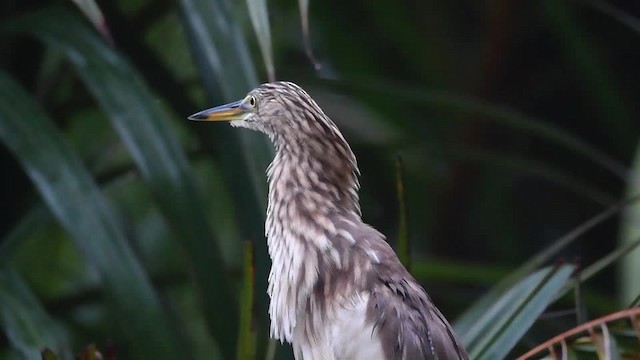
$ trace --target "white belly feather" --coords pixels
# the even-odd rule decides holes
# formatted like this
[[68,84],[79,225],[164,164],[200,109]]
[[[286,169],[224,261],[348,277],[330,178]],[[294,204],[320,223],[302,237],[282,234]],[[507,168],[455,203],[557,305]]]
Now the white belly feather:
[[379,337],[374,331],[373,324],[366,324],[366,317],[367,305],[369,294],[362,294],[355,303],[350,303],[338,307],[332,316],[328,317],[322,324],[321,328],[316,328],[318,335],[318,339],[310,339],[306,337],[304,330],[307,319],[305,314],[300,315],[297,322],[292,343],[296,359],[313,360],[383,360],[384,356]]

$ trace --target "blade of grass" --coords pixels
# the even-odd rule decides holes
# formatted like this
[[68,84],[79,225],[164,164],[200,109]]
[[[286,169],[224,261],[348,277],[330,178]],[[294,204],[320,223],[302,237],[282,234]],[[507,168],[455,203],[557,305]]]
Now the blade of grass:
[[408,232],[407,211],[405,190],[404,171],[404,167],[402,158],[400,154],[397,154],[395,163],[396,167],[396,187],[399,211],[398,238],[397,236],[398,246],[397,253],[402,264],[406,267],[409,272],[411,272],[411,260],[409,236]]
[[640,236],[633,241],[622,245],[617,248],[616,249],[589,266],[582,271],[579,278],[581,282],[584,282],[600,272],[601,271],[608,266],[614,263],[622,257],[627,255],[634,251],[640,244]]
[[321,64],[316,58],[313,53],[310,37],[309,24],[309,12],[310,0],[299,0],[300,17],[301,19],[303,38],[304,45],[307,56],[313,65],[315,70],[317,71],[321,69]]
[[241,306],[240,307],[240,329],[237,356],[237,360],[249,360],[256,359],[256,338],[254,322],[254,294],[255,272],[254,265],[253,242],[245,242],[244,247],[243,276],[243,285],[240,297]]
[[93,25],[96,29],[101,35],[108,43],[113,44],[113,40],[110,34],[110,32],[107,24],[100,8],[94,0],[72,0],[80,9]]
[[266,0],[246,0],[246,2],[252,25],[258,40],[268,76],[269,81],[275,81],[275,71],[272,52],[270,27]]
[[65,358],[71,358],[72,353],[68,335],[63,327],[52,319],[45,311],[42,305],[20,276],[14,271],[10,269],[0,269],[0,321],[4,333],[12,347],[21,353],[25,359],[38,359],[43,349],[50,348]]
[[[230,287],[219,254],[219,249],[206,219],[202,197],[197,190],[186,157],[169,125],[169,118],[137,73],[123,57],[99,39],[73,15],[57,9],[52,9],[24,19],[19,23],[32,25],[17,28],[33,33],[47,43],[65,54],[109,117],[112,124],[128,149],[148,186],[185,252],[200,296],[207,324],[218,342],[225,344],[234,344],[237,324],[232,317],[236,308],[231,299]],[[232,357],[232,353],[226,353],[224,357]]]
[[[635,252],[621,261],[621,265],[618,268],[618,274],[620,281],[620,299],[623,304],[629,303],[636,294],[640,293],[640,283],[637,274],[640,274],[640,252]],[[640,237],[640,204],[635,204],[624,209],[621,219],[620,226],[620,237],[619,242],[622,244],[628,244]],[[624,193],[630,196],[640,196],[640,143],[639,141],[631,166],[631,175]]]
[[137,358],[171,359],[183,358],[184,352],[177,340],[178,336],[174,333],[146,274],[127,243],[119,223],[104,197],[78,158],[64,141],[60,134],[26,93],[6,75],[0,71],[0,138],[21,163],[52,213],[70,235],[75,244],[86,258],[87,264],[98,271],[105,289],[105,294],[115,309],[114,314],[122,326],[121,330],[135,347]]

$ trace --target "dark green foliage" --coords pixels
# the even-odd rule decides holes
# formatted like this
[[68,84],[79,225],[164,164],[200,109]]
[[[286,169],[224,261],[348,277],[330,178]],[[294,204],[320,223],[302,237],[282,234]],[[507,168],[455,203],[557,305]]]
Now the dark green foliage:
[[[269,342],[266,287],[269,265],[263,228],[267,190],[264,171],[274,152],[264,136],[222,125],[188,123],[185,116],[209,106],[235,100],[271,76],[271,61],[277,78],[294,81],[305,87],[343,131],[358,157],[361,173],[363,219],[380,229],[458,330],[474,359],[511,358],[569,328],[639,301],[640,186],[639,107],[640,21],[632,2],[578,1],[511,2],[507,1],[414,2],[213,0],[73,2],[65,0],[29,1],[10,0],[0,7],[0,132],[4,175],[0,254],[0,359],[28,358],[71,359],[74,353],[90,359],[100,350],[104,356],[139,359],[215,359],[292,358],[288,347]],[[637,346],[629,326],[591,338],[587,351],[571,338],[570,354],[593,356],[601,339],[613,339],[608,349]]]

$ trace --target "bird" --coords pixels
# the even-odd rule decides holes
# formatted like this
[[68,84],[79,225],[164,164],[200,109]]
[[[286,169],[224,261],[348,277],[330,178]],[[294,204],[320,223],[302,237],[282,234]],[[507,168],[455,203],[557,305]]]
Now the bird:
[[296,360],[369,360],[468,359],[468,355],[452,327],[421,286],[400,262],[384,235],[363,221],[359,201],[359,171],[354,153],[338,128],[306,91],[292,82],[278,81],[263,84],[250,91],[243,99],[192,114],[188,119],[199,121],[228,121],[233,126],[256,130],[268,135],[275,149],[274,158],[266,171],[269,190],[265,229],[269,256],[272,262],[268,278],[270,336],[282,342],[291,343]]

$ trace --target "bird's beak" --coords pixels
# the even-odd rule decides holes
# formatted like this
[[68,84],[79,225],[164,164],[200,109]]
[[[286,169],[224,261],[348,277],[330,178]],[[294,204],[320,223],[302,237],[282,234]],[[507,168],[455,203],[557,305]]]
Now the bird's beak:
[[200,121],[231,121],[244,120],[250,113],[251,109],[246,106],[243,100],[238,101],[204,110],[194,114],[188,117],[189,120]]

